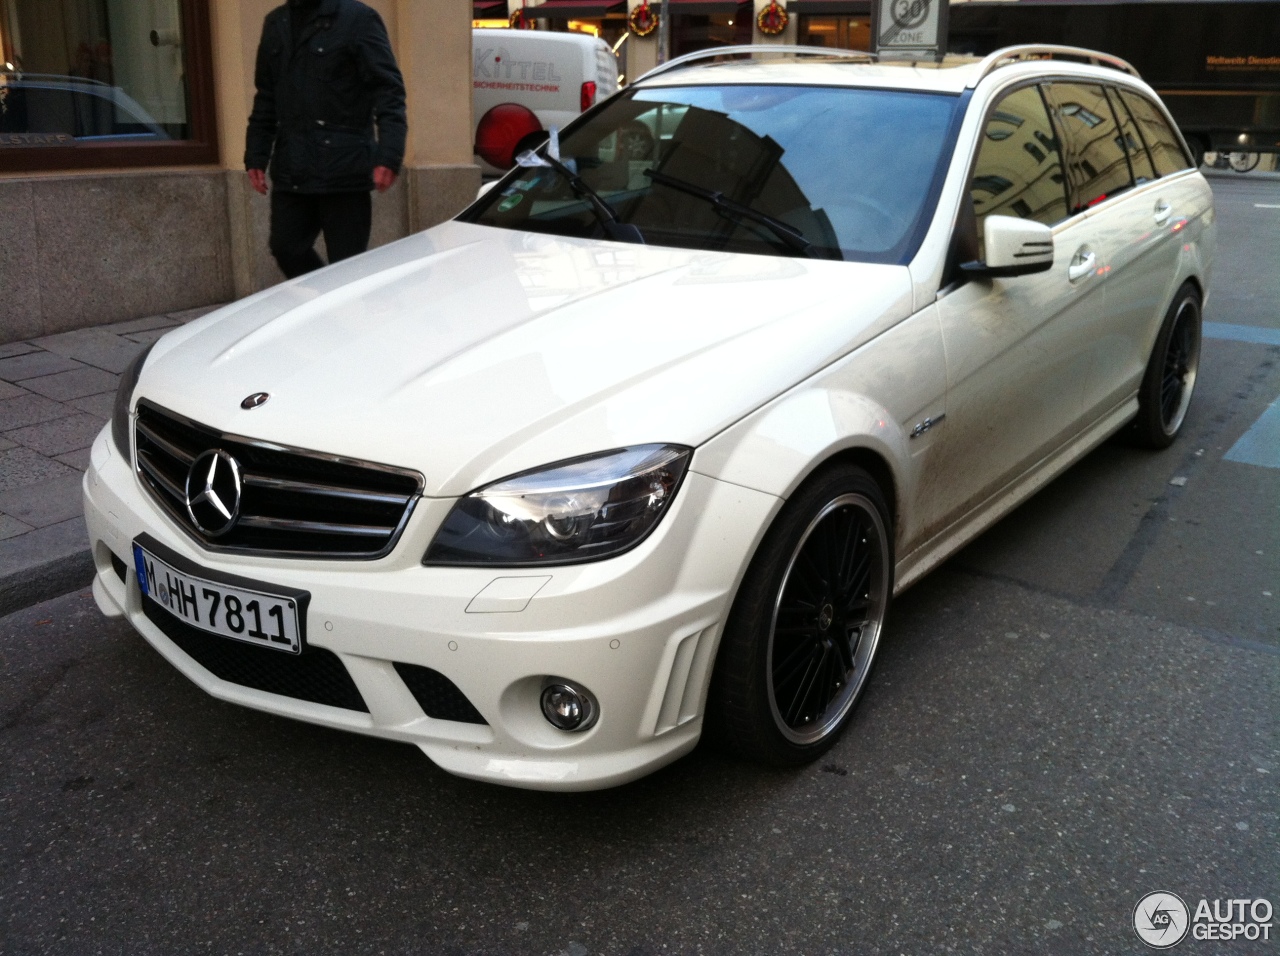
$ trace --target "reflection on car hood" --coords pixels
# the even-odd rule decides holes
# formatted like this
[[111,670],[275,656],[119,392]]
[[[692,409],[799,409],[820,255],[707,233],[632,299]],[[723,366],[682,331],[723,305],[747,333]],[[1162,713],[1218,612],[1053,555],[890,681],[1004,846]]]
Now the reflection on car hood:
[[[699,443],[910,313],[910,281],[905,267],[730,254],[553,237],[451,222],[233,304],[162,338],[143,371],[137,394],[225,432],[420,470],[429,496],[453,496],[517,471],[571,456],[642,442]],[[271,394],[263,406],[244,412],[240,400],[259,390]]]

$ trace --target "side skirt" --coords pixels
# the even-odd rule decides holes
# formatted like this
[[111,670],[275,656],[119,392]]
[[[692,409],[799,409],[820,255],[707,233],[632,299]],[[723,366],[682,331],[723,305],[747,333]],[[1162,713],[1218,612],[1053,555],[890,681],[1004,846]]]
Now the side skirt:
[[1082,432],[1079,436],[1056,452],[1045,457],[978,506],[897,562],[894,595],[904,591],[1021,504],[1120,429],[1137,414],[1138,406],[1137,395],[1133,394]]

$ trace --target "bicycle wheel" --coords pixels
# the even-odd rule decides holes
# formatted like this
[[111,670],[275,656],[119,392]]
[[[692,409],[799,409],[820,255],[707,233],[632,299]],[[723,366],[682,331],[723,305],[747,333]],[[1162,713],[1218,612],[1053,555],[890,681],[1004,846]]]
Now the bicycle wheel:
[[1229,163],[1232,169],[1240,173],[1245,173],[1251,171],[1259,165],[1260,161],[1260,154],[1255,152],[1233,152],[1229,154]]

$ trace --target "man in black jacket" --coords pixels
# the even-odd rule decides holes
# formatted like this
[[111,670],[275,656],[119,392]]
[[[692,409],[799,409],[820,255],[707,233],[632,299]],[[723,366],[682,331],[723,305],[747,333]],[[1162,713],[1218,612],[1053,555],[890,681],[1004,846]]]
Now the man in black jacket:
[[272,182],[270,248],[285,276],[292,278],[324,265],[312,246],[322,231],[331,263],[366,250],[371,226],[371,189],[382,191],[392,186],[402,162],[406,135],[404,86],[383,22],[375,11],[357,0],[289,0],[265,17],[255,70],[256,96],[248,125],[245,162],[253,189],[266,195],[268,163]]

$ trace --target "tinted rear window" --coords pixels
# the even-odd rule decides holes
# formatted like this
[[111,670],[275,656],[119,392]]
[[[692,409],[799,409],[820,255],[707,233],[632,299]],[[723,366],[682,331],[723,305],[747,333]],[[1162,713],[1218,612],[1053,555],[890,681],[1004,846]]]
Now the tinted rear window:
[[1150,152],[1157,174],[1163,176],[1184,169],[1191,168],[1192,164],[1184,152],[1177,136],[1170,127],[1159,109],[1142,95],[1126,90],[1120,90],[1120,96],[1131,112]]
[[1116,90],[1113,88],[1108,91],[1108,97],[1120,124],[1120,133],[1118,142],[1125,148],[1136,184],[1140,184],[1154,180],[1157,176],[1145,145],[1130,114],[1120,99]]
[[1102,85],[1055,82],[1046,87],[1060,129],[1064,138],[1072,200],[1071,213],[1079,212],[1133,186],[1124,143]]

